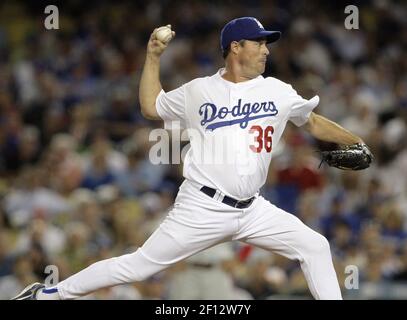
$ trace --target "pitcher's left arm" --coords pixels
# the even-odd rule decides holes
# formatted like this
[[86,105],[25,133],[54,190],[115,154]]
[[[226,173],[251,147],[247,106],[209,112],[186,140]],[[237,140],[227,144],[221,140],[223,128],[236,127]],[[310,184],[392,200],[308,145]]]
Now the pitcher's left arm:
[[329,142],[333,142],[343,146],[343,148],[338,150],[324,151],[321,152],[322,162],[326,162],[330,166],[345,170],[360,170],[368,168],[374,159],[373,155],[370,151],[368,147],[361,138],[355,135],[339,125],[338,124],[312,112],[304,128],[312,134],[317,139]]
[[323,141],[336,143],[342,145],[349,145],[359,143],[363,143],[363,140],[359,137],[344,128],[338,124],[324,117],[313,112],[312,111],[308,121],[303,127],[314,137],[318,139]]

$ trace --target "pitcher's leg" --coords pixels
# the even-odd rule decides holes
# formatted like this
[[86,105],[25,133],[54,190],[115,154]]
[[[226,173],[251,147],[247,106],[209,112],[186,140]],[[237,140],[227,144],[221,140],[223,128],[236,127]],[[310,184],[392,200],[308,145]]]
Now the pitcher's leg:
[[154,261],[147,257],[143,252],[143,247],[138,249],[136,252],[100,261],[93,264],[56,285],[61,299],[74,299],[88,294],[99,289],[116,285],[135,282],[142,281],[172,265],[171,264],[186,254],[172,238],[158,229],[147,242],[152,246],[162,247],[165,243],[166,252],[167,256],[171,256],[171,261],[161,260],[163,262]]
[[290,259],[299,261],[310,290],[315,299],[342,299],[341,293],[333,263],[329,243],[325,237],[311,229],[299,220],[298,218],[271,204],[263,198],[259,198],[255,208],[247,216],[240,235],[240,239],[245,242],[280,254]]
[[[141,281],[200,251],[221,242],[223,238],[222,234],[217,234],[216,230],[210,235],[200,235],[199,231],[196,227],[190,231],[191,227],[181,224],[167,217],[166,221],[161,225],[145,243],[143,246],[133,253],[101,261],[93,264],[83,270],[61,282],[56,286],[61,299],[74,299],[88,294],[101,288],[127,283]],[[177,240],[176,232],[184,236],[181,242]],[[191,237],[187,237],[190,233]]]

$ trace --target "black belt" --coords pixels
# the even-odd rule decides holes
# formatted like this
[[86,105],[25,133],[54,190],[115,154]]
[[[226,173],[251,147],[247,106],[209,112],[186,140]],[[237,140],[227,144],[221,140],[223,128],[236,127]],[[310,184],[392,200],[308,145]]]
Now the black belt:
[[215,267],[215,265],[210,263],[190,263],[190,266],[197,268],[206,269],[210,269]]
[[[250,198],[246,200],[237,200],[228,196],[225,195],[222,201],[222,203],[226,204],[232,207],[241,209],[249,207],[252,203],[254,201],[255,197]],[[205,186],[204,186],[199,190],[201,191],[212,198],[214,197],[217,191],[215,189]]]

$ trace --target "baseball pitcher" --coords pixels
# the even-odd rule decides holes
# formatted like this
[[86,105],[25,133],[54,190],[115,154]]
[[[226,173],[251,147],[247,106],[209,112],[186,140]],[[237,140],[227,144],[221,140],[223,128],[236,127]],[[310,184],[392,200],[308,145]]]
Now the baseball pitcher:
[[[225,25],[220,34],[220,43],[226,65],[213,75],[195,79],[172,91],[164,92],[160,82],[160,58],[175,33],[171,30],[171,38],[160,27],[160,37],[156,37],[157,29],[152,33],[147,46],[146,58],[139,90],[139,98],[143,115],[148,119],[163,120],[167,128],[175,122],[191,132],[190,141],[191,146],[185,157],[183,174],[185,179],[180,188],[173,207],[164,221],[146,242],[136,252],[98,262],[50,288],[38,283],[29,286],[14,299],[76,299],[100,288],[144,280],[182,260],[205,249],[226,241],[241,241],[299,261],[311,292],[315,299],[342,299],[341,293],[332,260],[329,243],[325,237],[309,228],[296,217],[275,206],[260,195],[259,190],[265,182],[273,151],[280,139],[288,121],[307,130],[315,138],[346,146],[342,149],[322,154],[322,160],[333,166],[343,169],[360,170],[369,166],[373,158],[369,150],[361,139],[333,122],[312,112],[319,102],[318,95],[309,100],[300,96],[290,85],[272,77],[263,78],[269,51],[267,45],[280,39],[280,31],[266,31],[258,20],[252,17],[242,17],[231,21]],[[223,141],[222,155],[231,155],[227,161],[202,161],[201,154],[210,155],[218,149],[211,147],[218,141]]]

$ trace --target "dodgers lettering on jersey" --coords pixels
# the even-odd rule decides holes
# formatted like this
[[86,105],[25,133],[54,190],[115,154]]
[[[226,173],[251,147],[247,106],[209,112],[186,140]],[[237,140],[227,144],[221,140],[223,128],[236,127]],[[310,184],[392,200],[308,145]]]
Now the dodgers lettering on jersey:
[[[181,122],[181,128],[189,129],[190,147],[185,157],[183,174],[186,179],[217,189],[231,197],[242,200],[252,197],[261,187],[265,183],[273,151],[279,141],[288,120],[299,126],[306,123],[311,112],[319,103],[318,95],[309,100],[303,98],[289,85],[272,77],[265,78],[261,76],[245,82],[234,83],[221,78],[225,69],[220,69],[214,76],[194,79],[178,88],[166,93],[162,90],[155,101],[158,114],[164,121],[166,128],[170,128],[173,121]],[[202,161],[202,159],[212,159],[213,154],[217,160],[219,154],[221,161]]]
[[[273,101],[249,103],[242,104],[242,99],[238,99],[238,104],[231,108],[223,107],[218,108],[214,103],[203,103],[199,109],[199,113],[203,118],[200,125],[204,126],[208,123],[210,124],[206,126],[206,129],[213,130],[220,127],[226,126],[230,126],[238,123],[242,129],[246,128],[249,122],[253,120],[266,117],[275,116],[278,112],[278,111]],[[231,120],[213,122],[218,119],[224,119],[229,114],[235,119]]]

